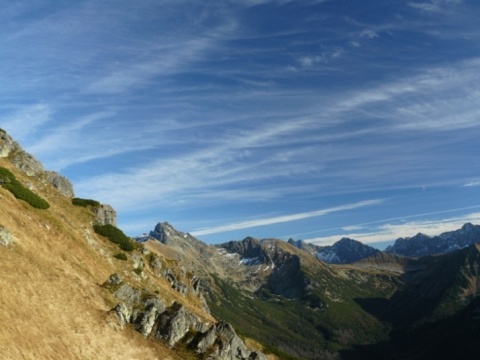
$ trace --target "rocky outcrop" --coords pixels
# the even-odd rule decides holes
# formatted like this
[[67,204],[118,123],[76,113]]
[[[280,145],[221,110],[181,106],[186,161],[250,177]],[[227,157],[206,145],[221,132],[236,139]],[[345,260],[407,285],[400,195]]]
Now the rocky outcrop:
[[146,337],[166,342],[171,347],[180,344],[193,352],[203,355],[205,359],[234,360],[266,360],[265,355],[248,349],[243,341],[235,332],[233,328],[229,323],[221,322],[212,325],[208,323],[203,322],[180,303],[175,302],[170,306],[166,306],[164,302],[156,296],[134,288],[124,283],[118,275],[114,274],[103,286],[112,289],[115,297],[122,301],[112,309],[122,327],[130,323],[136,330]]
[[116,211],[109,205],[101,204],[101,205],[94,208],[93,209],[96,218],[96,222],[100,225],[111,225],[116,226]]
[[13,165],[19,170],[23,172],[30,177],[36,176],[43,173],[45,171],[42,164],[37,160],[30,154],[18,148],[18,149],[14,151],[13,155],[11,158]]
[[42,181],[52,186],[61,194],[72,199],[74,196],[74,191],[71,182],[66,178],[55,172],[45,170],[42,164],[32,155],[28,153],[4,131],[0,129],[0,157],[9,157],[13,165],[18,169],[30,177],[37,177]]
[[3,226],[0,225],[0,245],[5,246],[5,247],[10,245],[13,241],[13,238],[8,230],[8,229]]
[[260,240],[251,237],[247,237],[241,241],[230,241],[230,242],[218,245],[219,246],[224,248],[230,253],[235,253],[239,254],[242,259],[256,259],[255,263],[271,263],[271,260],[268,255],[264,250],[260,241]]
[[72,198],[75,196],[73,186],[71,182],[65,177],[55,172],[51,171],[45,171],[44,173],[45,179],[48,183],[54,187],[58,192],[67,197]]
[[19,148],[19,146],[5,131],[1,130],[0,131],[0,157],[4,158],[9,156],[9,154],[13,152],[15,149]]

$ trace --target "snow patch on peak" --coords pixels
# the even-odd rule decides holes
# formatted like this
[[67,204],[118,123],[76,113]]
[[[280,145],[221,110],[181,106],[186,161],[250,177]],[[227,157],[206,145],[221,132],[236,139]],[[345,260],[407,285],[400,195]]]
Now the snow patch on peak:
[[319,259],[321,261],[328,263],[338,263],[340,262],[340,258],[339,257],[335,252],[324,251],[322,252],[317,252],[317,259]]

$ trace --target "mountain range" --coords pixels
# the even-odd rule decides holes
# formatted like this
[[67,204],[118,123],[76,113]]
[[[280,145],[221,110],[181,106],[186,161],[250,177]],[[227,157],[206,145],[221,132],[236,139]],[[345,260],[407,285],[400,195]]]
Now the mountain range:
[[383,252],[351,239],[343,239],[331,246],[323,247],[297,240],[257,239],[251,237],[210,246],[166,222],[157,223],[150,233],[135,239],[128,238],[116,225],[114,209],[95,200],[75,198],[72,184],[61,175],[44,170],[43,166],[0,129],[0,278],[2,310],[0,314],[0,355],[2,359],[257,359],[476,359],[480,350],[480,234],[478,225],[465,224],[461,229],[432,237],[419,234],[411,238],[401,238]]

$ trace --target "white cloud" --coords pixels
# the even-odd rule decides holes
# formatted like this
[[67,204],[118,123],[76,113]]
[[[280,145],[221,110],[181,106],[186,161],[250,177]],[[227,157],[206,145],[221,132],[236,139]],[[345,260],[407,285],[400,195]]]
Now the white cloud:
[[184,71],[186,65],[198,60],[206,50],[213,45],[213,38],[206,38],[191,39],[185,40],[177,39],[175,42],[160,50],[159,54],[150,59],[144,61],[134,62],[121,66],[121,69],[115,70],[101,78],[88,85],[86,89],[86,93],[102,93],[115,94],[133,90],[138,87],[147,85],[156,77],[160,75],[172,74],[179,71]]
[[[388,222],[374,227],[369,227],[369,231],[359,232],[347,232],[336,235],[321,237],[309,238],[304,241],[320,245],[330,245],[344,237],[351,238],[362,242],[366,244],[396,240],[401,237],[411,237],[419,233],[423,233],[430,236],[438,235],[444,232],[455,230],[461,228],[464,224],[468,222],[480,224],[480,213],[469,213],[465,215],[440,219],[422,220],[411,221],[400,223],[388,223],[393,220],[390,219],[378,222]],[[403,219],[425,216],[422,214],[404,217]],[[445,212],[454,212],[460,209],[453,209]],[[478,208],[479,206],[469,208]]]
[[360,38],[367,38],[371,39],[375,38],[379,36],[377,32],[371,29],[364,29],[360,34]]
[[3,128],[17,140],[21,142],[29,136],[35,135],[40,128],[47,123],[52,120],[53,111],[49,105],[42,103],[29,105],[21,107],[13,113],[7,115],[0,119]]
[[470,60],[457,63],[451,66],[427,69],[420,74],[403,78],[368,89],[364,89],[351,93],[341,100],[333,107],[332,112],[338,116],[344,113],[343,117],[353,114],[357,115],[360,110],[364,110],[374,117],[389,120],[394,128],[401,130],[433,130],[442,131],[480,126],[478,120],[480,113],[478,106],[480,99],[480,58],[475,58]]
[[377,205],[385,201],[377,198],[377,200],[369,200],[320,210],[311,212],[300,213],[261,219],[245,221],[214,227],[196,230],[191,232],[193,236],[199,236],[218,233],[255,227],[282,223],[296,221],[309,218],[328,215],[335,212],[351,210],[369,206]]
[[409,1],[408,6],[427,12],[440,12],[445,10],[446,6],[452,5],[456,5],[460,4],[464,1],[462,0],[431,0],[427,2],[410,2]]
[[467,187],[473,187],[480,186],[480,181],[474,181],[467,183],[464,185],[462,186]]

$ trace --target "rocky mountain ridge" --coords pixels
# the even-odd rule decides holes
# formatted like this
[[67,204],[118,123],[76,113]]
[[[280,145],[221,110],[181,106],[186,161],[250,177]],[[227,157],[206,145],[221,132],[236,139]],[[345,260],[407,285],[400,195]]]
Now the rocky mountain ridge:
[[445,232],[437,236],[430,237],[430,236],[420,233],[412,237],[400,238],[395,241],[394,245],[388,247],[385,252],[406,256],[415,257],[443,254],[465,248],[479,241],[480,241],[480,226],[467,223],[462,226],[462,228],[454,231]]
[[[217,265],[210,268],[210,275],[206,282],[206,297],[213,314],[220,314],[243,331],[256,324],[249,334],[269,345],[275,344],[279,354],[286,351],[282,356],[308,359],[335,358],[340,355],[319,349],[329,348],[329,341],[353,345],[359,335],[346,318],[355,318],[366,326],[363,331],[370,333],[369,339],[382,336],[371,333],[374,329],[381,329],[387,323],[404,328],[403,333],[392,332],[395,342],[413,330],[411,324],[424,323],[435,324],[454,315],[477,298],[480,277],[474,262],[478,263],[478,246],[472,245],[459,252],[452,252],[457,261],[449,260],[449,254],[440,257],[410,258],[377,250],[350,239],[343,239],[333,247],[340,255],[345,248],[347,255],[357,252],[356,258],[341,264],[326,264],[317,254],[322,248],[299,241],[291,240],[287,242],[274,239],[257,239],[249,237],[242,240],[228,242],[214,246],[201,245],[202,250],[216,248],[216,254],[209,261]],[[304,316],[317,325],[308,332],[310,337],[317,336],[317,347],[296,349],[301,340],[295,345],[276,331],[280,329],[287,334],[295,327],[291,322],[289,331],[281,325],[287,302],[290,316],[300,323]],[[198,245],[202,243],[188,235],[177,231],[169,224],[167,231],[163,231],[162,242],[174,244],[177,249],[188,248],[180,242]],[[461,232],[450,232],[460,239],[462,234],[472,234],[473,225],[466,224]],[[245,311],[249,309],[263,308],[266,313],[277,314],[278,319],[270,317],[265,318],[257,312]],[[226,277],[214,269],[226,265],[232,274]],[[246,274],[247,269],[255,269],[241,280],[234,272]],[[412,316],[402,316],[406,308]],[[428,310],[427,304],[435,304],[433,310]],[[347,358],[352,354],[347,351],[341,353]],[[364,310],[355,310],[354,302]],[[196,246],[190,246],[189,251],[195,252]],[[276,339],[266,333],[275,332]],[[303,316],[294,315],[301,309]],[[244,310],[238,315],[238,305]],[[460,260],[469,254],[468,260]],[[449,239],[448,233],[441,238]],[[228,260],[221,265],[220,259]],[[459,287],[453,283],[465,284]],[[331,332],[343,335],[333,336]],[[273,325],[265,327],[265,322]],[[405,319],[401,323],[396,319]],[[305,329],[310,327],[304,324]],[[390,353],[395,351],[389,348]],[[332,324],[336,330],[331,329]]]
[[305,250],[310,253],[314,252],[315,256],[322,261],[331,264],[343,264],[352,263],[374,255],[380,251],[351,238],[343,238],[330,246],[320,246],[311,244],[307,244],[298,241],[293,243],[298,247]]
[[41,180],[42,183],[46,183],[52,186],[60,193],[67,197],[72,198],[74,197],[74,193],[73,186],[67,178],[55,172],[45,170],[42,164],[32,155],[28,153],[4,131],[0,129],[0,158],[9,158],[11,162],[16,168],[24,173],[29,177],[36,177]]

